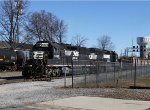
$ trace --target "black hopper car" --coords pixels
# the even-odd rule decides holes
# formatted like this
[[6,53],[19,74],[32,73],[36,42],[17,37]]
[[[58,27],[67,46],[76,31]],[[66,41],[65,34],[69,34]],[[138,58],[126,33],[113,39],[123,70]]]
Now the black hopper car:
[[[35,78],[40,77],[44,77],[59,76],[63,74],[62,71],[63,73],[64,68],[69,70],[70,69],[72,64],[72,60],[79,64],[83,63],[81,61],[89,60],[93,60],[104,61],[113,62],[117,61],[118,55],[113,51],[103,51],[97,48],[90,48],[73,46],[69,44],[60,44],[47,41],[38,41],[33,47],[32,51],[32,55],[30,59],[26,61],[25,65],[23,66],[22,75],[26,78],[31,78],[29,77]],[[73,65],[76,66],[76,64]],[[106,57],[103,56],[105,55]]]

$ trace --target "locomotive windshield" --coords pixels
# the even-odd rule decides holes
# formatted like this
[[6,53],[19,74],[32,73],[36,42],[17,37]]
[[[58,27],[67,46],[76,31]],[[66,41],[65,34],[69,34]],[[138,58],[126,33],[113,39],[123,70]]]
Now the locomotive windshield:
[[33,51],[50,51],[51,49],[51,45],[50,47],[49,43],[45,43],[39,42],[35,44],[33,48]]
[[42,48],[46,47],[49,47],[49,44],[47,43],[37,43],[36,46],[39,47],[44,47]]

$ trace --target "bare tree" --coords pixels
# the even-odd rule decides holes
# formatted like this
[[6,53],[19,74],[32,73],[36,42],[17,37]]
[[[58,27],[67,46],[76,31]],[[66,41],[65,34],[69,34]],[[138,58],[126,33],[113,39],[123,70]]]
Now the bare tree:
[[22,24],[26,10],[28,5],[28,1],[26,0],[3,0],[5,1],[1,2],[0,15],[0,30],[1,28],[0,32],[0,36],[6,41],[7,41],[11,48],[14,49],[16,48],[16,43],[18,43],[20,37]]
[[58,43],[62,43],[64,38],[65,38],[65,34],[67,31],[67,26],[64,22],[63,20],[57,20],[57,28],[56,26],[57,30],[56,36],[56,40]]
[[111,37],[107,36],[108,35],[104,35],[102,36],[97,39],[98,43],[98,47],[103,50],[110,50],[114,49],[114,45],[111,41]]
[[29,35],[33,37],[35,37],[35,39],[39,40],[43,40],[54,41],[58,38],[60,38],[60,42],[62,42],[62,38],[65,32],[65,25],[63,21],[61,20],[59,21],[57,17],[51,13],[49,12],[47,12],[43,10],[39,12],[35,12],[29,15],[28,17],[28,21],[25,28],[28,34]]
[[35,44],[36,43],[36,39],[35,41],[34,37],[31,36],[27,34],[27,35],[24,36],[23,43],[30,44]]
[[88,39],[86,37],[79,35],[77,35],[73,37],[72,40],[72,44],[76,46],[80,49],[80,47],[85,46],[86,43]]

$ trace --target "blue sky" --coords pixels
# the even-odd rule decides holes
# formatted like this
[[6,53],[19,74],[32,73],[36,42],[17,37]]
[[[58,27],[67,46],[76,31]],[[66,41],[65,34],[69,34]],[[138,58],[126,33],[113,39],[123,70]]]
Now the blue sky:
[[103,35],[107,35],[110,36],[112,41],[115,45],[115,50],[119,55],[121,51],[121,49],[125,49],[125,47],[131,47],[132,45],[132,39],[135,46],[136,44],[137,46],[136,41],[137,37],[142,36],[150,36],[150,2],[148,1],[143,2],[141,1],[104,1],[54,1],[50,1],[46,0],[48,1],[33,1],[30,3],[29,10],[30,11],[34,12],[35,11],[45,10],[51,12],[55,15],[61,19],[63,19],[68,26],[67,41],[70,42],[71,38],[72,37],[78,34],[79,34],[88,38],[88,41],[86,45],[88,47],[92,47],[97,46],[97,38]]

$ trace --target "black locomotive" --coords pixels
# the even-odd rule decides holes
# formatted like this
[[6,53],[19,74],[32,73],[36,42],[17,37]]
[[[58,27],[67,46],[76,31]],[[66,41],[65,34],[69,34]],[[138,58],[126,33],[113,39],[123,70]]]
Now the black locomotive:
[[[89,48],[73,46],[69,44],[60,44],[47,41],[39,41],[33,46],[32,53],[32,58],[26,61],[26,63],[23,68],[22,75],[27,78],[32,76],[33,77],[40,77],[47,76],[45,77],[52,76],[60,76],[62,73],[62,69],[63,71],[64,67],[69,68],[71,68],[72,62],[73,60],[77,62],[78,62],[78,64],[82,63],[79,61],[92,60],[107,61],[114,62],[117,60],[118,56],[114,51],[103,51],[99,49],[95,48]],[[103,57],[104,55],[108,57]]]

